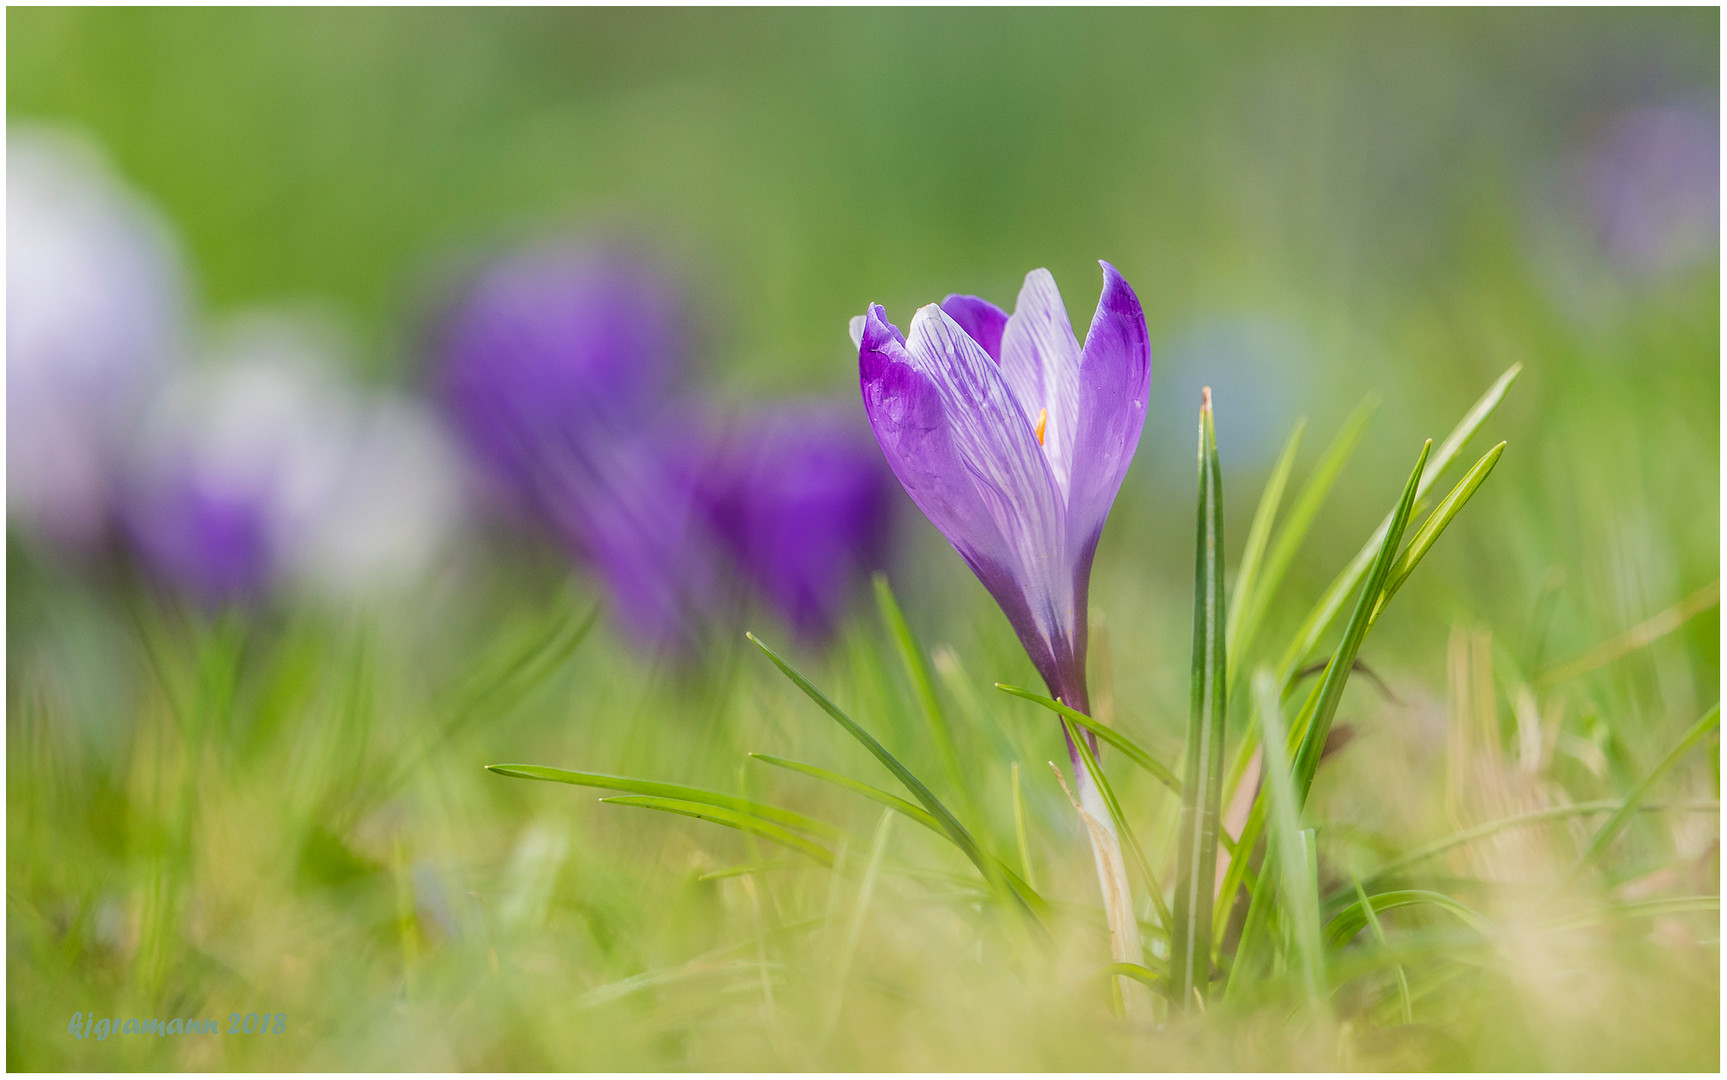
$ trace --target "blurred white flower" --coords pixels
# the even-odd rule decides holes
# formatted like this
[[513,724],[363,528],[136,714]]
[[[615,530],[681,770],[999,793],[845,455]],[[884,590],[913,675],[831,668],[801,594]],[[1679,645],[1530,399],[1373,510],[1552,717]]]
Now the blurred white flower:
[[309,586],[330,595],[343,596],[402,588],[422,578],[455,526],[459,515],[458,462],[439,425],[419,403],[393,395],[366,404],[354,415],[345,467],[308,521],[306,531],[293,553],[295,574]]
[[130,485],[128,529],[146,566],[170,583],[211,604],[290,584],[333,598],[356,596],[407,584],[425,571],[457,517],[454,468],[432,420],[404,398],[364,395],[341,381],[341,339],[315,321],[289,313],[254,313],[236,319],[215,339],[201,363],[190,367],[155,401],[142,430]]
[[77,135],[45,129],[13,128],[7,136],[7,502],[10,519],[53,547],[87,548],[98,539],[107,520],[115,465],[142,400],[179,356],[186,285],[177,246],[159,213],[109,172],[98,150]]

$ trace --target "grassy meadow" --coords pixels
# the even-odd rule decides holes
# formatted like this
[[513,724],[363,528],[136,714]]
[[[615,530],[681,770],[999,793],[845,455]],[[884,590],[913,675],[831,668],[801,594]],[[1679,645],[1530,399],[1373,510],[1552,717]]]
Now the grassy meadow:
[[[8,121],[80,130],[177,230],[202,318],[290,303],[344,328],[357,384],[425,394],[428,332],[446,283],[477,254],[558,230],[629,237],[672,265],[697,312],[697,392],[730,405],[806,396],[841,402],[863,426],[847,320],[879,300],[897,320],[953,291],[1009,301],[1030,268],[1051,269],[1083,334],[1105,258],[1138,290],[1151,336],[1152,388],[1144,437],[1103,535],[1090,587],[1092,717],[1134,748],[1105,743],[1100,763],[1139,851],[1132,875],[1147,965],[1117,978],[1089,847],[1050,761],[1071,776],[1058,715],[997,685],[1044,690],[1007,620],[938,532],[905,500],[885,573],[819,647],[758,606],[681,655],[645,650],[617,630],[602,585],[543,535],[471,513],[415,586],[354,600],[283,589],[263,602],[210,608],[162,587],[122,552],[71,558],[10,522],[7,549],[7,1065],[14,1069],[561,1070],[1719,1069],[1719,225],[1654,213],[1657,256],[1622,257],[1578,188],[1620,119],[1655,105],[1719,114],[1718,11],[15,10],[8,13]],[[1182,798],[1136,755],[1181,775],[1194,672],[1195,436],[1202,385],[1213,390],[1229,630],[1223,828],[1233,845],[1253,804],[1261,732],[1325,715],[1305,806],[1268,782],[1253,812],[1278,859],[1244,859],[1205,931],[1217,967],[1199,1006],[1170,999],[1165,895],[1176,883]],[[1382,532],[1406,493],[1404,545],[1445,524],[1368,632]],[[76,1014],[219,1019],[219,1034],[75,1037]],[[488,772],[513,763],[678,786],[599,789]],[[815,697],[858,725],[943,808],[938,814]],[[284,1017],[280,1030],[228,1033],[232,1014]],[[1443,500],[1502,441],[1466,500]],[[970,860],[946,823],[948,810],[982,853]],[[1027,915],[1002,866],[1041,898]],[[1426,439],[1431,483],[1408,483]]]

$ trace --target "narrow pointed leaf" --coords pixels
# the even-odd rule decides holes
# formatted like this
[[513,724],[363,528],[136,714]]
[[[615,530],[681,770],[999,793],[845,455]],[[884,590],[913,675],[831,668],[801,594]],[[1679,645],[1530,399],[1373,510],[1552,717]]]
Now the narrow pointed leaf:
[[1376,621],[1382,611],[1447,527],[1492,471],[1507,445],[1503,440],[1479,460],[1458,483],[1422,525],[1393,566],[1370,620]]
[[873,576],[873,586],[880,614],[894,642],[924,715],[941,765],[959,799],[962,810],[970,810],[972,803],[969,786],[961,768],[946,716],[936,692],[925,655],[910,627],[884,574],[878,573]]
[[[1324,678],[1308,697],[1290,730],[1291,741],[1298,741],[1292,768],[1298,805],[1305,804],[1334,714],[1369,625],[1369,612],[1382,589],[1410,515],[1420,479],[1424,474],[1433,444],[1428,439],[1380,538],[1379,546],[1343,638],[1326,667]],[[1226,993],[1237,985],[1237,976],[1246,966],[1243,961],[1258,963],[1259,935],[1265,930],[1270,912],[1270,893],[1276,888],[1274,875],[1261,874],[1255,887]],[[1229,909],[1240,886],[1247,858],[1232,859],[1218,896],[1228,898],[1219,906],[1212,924],[1212,941],[1221,942]],[[1247,822],[1236,841],[1238,853],[1252,853],[1267,821],[1264,791],[1256,798]],[[1286,681],[1288,676],[1280,671],[1279,680]]]
[[1334,714],[1352,670],[1358,652],[1368,630],[1370,615],[1380,595],[1412,511],[1420,480],[1432,448],[1430,439],[1424,445],[1369,572],[1341,641],[1333,654],[1316,697],[1316,703],[1304,731],[1300,731],[1301,743],[1294,760],[1294,776],[1298,800],[1304,803],[1314,778]]
[[[1286,681],[1325,633],[1371,564],[1391,523],[1389,516],[1380,525],[1346,568],[1334,581],[1312,610],[1291,642],[1278,666],[1280,677]],[[1415,496],[1418,500],[1450,464],[1467,441],[1490,415],[1520,371],[1521,365],[1515,364],[1503,374],[1470,409],[1431,456],[1415,487]]]
[[693,802],[727,809],[746,814],[834,841],[845,838],[845,832],[832,825],[790,810],[688,786],[594,773],[581,772],[544,766],[519,764],[488,765],[487,770],[506,776],[628,792],[641,795]]
[[623,795],[602,798],[601,803],[648,808],[725,825],[783,845],[829,867],[833,866],[833,856],[828,850],[762,818],[725,807],[685,800],[643,795]]
[[1209,389],[1203,397],[1200,420],[1191,709],[1183,778],[1176,889],[1171,936],[1171,978],[1174,999],[1184,1009],[1196,998],[1203,1000],[1210,981],[1212,945],[1212,906],[1218,842],[1227,687],[1221,478]]

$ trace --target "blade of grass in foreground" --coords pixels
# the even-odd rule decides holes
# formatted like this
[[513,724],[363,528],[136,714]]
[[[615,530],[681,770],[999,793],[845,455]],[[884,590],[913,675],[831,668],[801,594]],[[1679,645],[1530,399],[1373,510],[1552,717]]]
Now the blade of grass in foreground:
[[718,807],[802,831],[832,841],[845,838],[843,831],[827,823],[790,810],[688,786],[534,765],[516,764],[499,764],[486,766],[489,771],[506,776],[628,792],[632,794],[683,801]]
[[1027,887],[1002,874],[996,861],[985,853],[964,827],[928,788],[879,742],[845,713],[776,652],[751,632],[748,637],[793,684],[820,707],[889,770],[941,825],[948,839],[966,855],[993,886],[1004,889],[1035,922],[1047,908],[1041,898]]
[[[1324,634],[1371,563],[1392,521],[1389,517],[1383,521],[1349,565],[1338,576],[1312,610],[1286,650],[1277,668],[1280,678],[1285,682]],[[1461,448],[1493,411],[1521,370],[1521,364],[1513,364],[1470,409],[1432,455],[1415,488],[1415,498],[1419,499],[1455,458]]]
[[1502,440],[1473,466],[1432,513],[1417,532],[1390,571],[1387,581],[1369,621],[1375,621],[1440,536],[1492,471],[1507,445]]
[[966,778],[961,767],[946,716],[936,692],[924,653],[909,625],[885,575],[878,571],[872,580],[879,611],[899,654],[925,717],[937,755],[964,812],[975,821],[975,807]]
[[1385,584],[1417,497],[1419,482],[1433,445],[1429,439],[1423,447],[1370,570],[1342,639],[1327,666],[1312,714],[1304,731],[1298,731],[1302,741],[1294,760],[1294,778],[1298,801],[1303,804],[1311,787],[1334,715],[1368,629],[1371,615]]
[[773,841],[807,856],[826,867],[833,866],[833,857],[830,851],[787,830],[757,817],[724,807],[684,800],[640,795],[621,795],[601,799],[601,803],[649,808],[725,825]]
[[1181,783],[1172,771],[1122,733],[1060,702],[1034,692],[998,682],[996,688],[1006,693],[1039,704],[1092,733],[1123,752],[1129,759],[1151,774],[1173,792],[1180,795]]
[[1212,944],[1212,904],[1217,855],[1227,690],[1221,479],[1209,387],[1203,392],[1200,419],[1191,710],[1185,760],[1179,833],[1177,877],[1170,952],[1173,999],[1185,1010],[1197,1000],[1202,1004],[1210,980]]

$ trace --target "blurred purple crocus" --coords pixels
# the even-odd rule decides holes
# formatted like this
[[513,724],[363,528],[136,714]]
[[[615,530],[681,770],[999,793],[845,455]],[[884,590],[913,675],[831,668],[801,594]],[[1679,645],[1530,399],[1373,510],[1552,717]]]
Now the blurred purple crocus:
[[1634,274],[1657,275],[1711,259],[1718,248],[1720,197],[1719,108],[1714,101],[1676,103],[1632,109],[1613,118],[1577,162],[1577,175],[1600,246],[1615,266]]
[[[1113,266],[1103,262],[1104,288],[1083,348],[1077,340],[1052,276],[1042,268],[1027,275],[1012,316],[978,297],[957,295],[919,309],[903,336],[877,304],[852,323],[866,413],[887,461],[914,502],[947,538],[1000,605],[1054,698],[1082,712],[1090,711],[1085,672],[1089,578],[1100,533],[1136,449],[1144,421],[1150,374],[1148,332],[1137,296]],[[1117,960],[1136,963],[1143,957],[1120,845],[1108,808],[1070,739],[1069,750]]]
[[536,514],[558,523],[585,505],[584,495],[596,485],[605,485],[613,449],[642,435],[663,409],[688,360],[681,300],[668,282],[644,262],[621,252],[586,247],[556,247],[501,259],[480,272],[446,319],[439,342],[438,391],[464,442],[487,474]]
[[915,313],[908,337],[891,324],[879,304],[853,322],[865,409],[886,460],[912,499],[951,543],[1001,606],[1054,697],[1083,712],[1089,708],[1085,671],[1089,576],[1100,533],[1135,450],[1143,427],[1150,369],[1148,334],[1134,291],[1111,265],[1104,263],[1104,289],[1083,348],[1077,341],[1052,276],[1041,268],[1027,275],[1012,316],[977,296],[952,295]]
[[861,433],[853,434],[835,408],[819,405],[787,406],[749,419],[731,432],[714,451],[704,479],[703,501],[713,528],[747,579],[796,634],[807,641],[821,641],[833,635],[848,600],[867,572],[882,566],[887,552],[893,493],[880,456]]
[[666,279],[641,260],[618,250],[563,246],[503,258],[481,271],[446,318],[438,344],[438,393],[460,437],[493,487],[549,528],[571,552],[594,567],[612,595],[614,613],[633,638],[650,645],[675,643],[700,621],[715,592],[712,548],[694,521],[702,426],[683,414],[674,395],[688,360],[682,300]]

